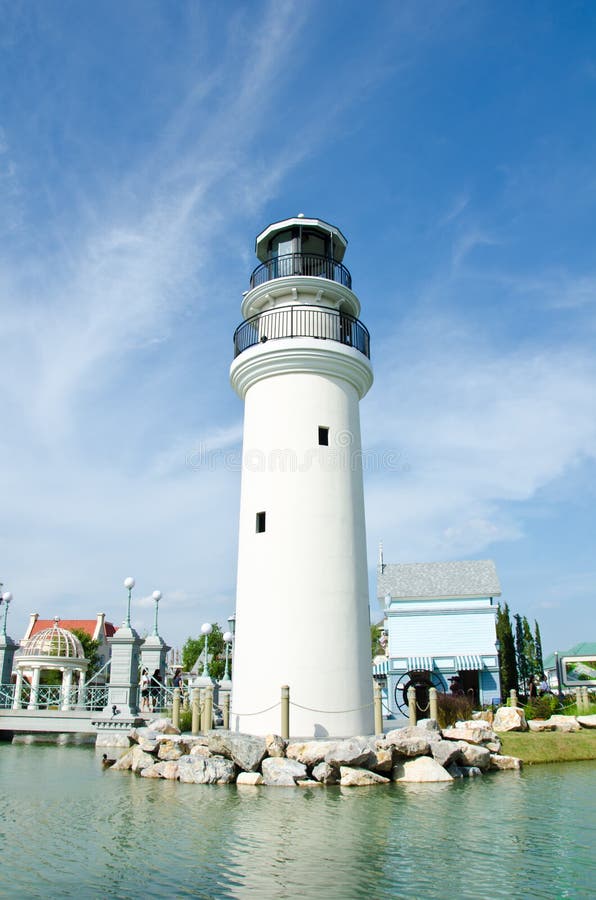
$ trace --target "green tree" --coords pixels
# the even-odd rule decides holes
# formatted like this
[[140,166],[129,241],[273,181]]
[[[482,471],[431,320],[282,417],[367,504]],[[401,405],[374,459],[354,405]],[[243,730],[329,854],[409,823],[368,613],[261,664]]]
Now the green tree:
[[515,630],[515,646],[519,685],[521,691],[525,694],[527,692],[528,676],[529,678],[528,662],[525,653],[524,638],[524,634],[522,618],[520,614],[515,614],[514,618],[516,623]]
[[501,694],[503,699],[507,697],[512,689],[518,690],[518,674],[514,640],[508,605],[506,603],[503,608],[499,605],[497,613],[496,627],[497,637],[500,643],[499,657],[500,667]]
[[[225,643],[223,639],[223,629],[215,622],[212,632],[208,637],[209,673],[217,679],[223,677],[225,665]],[[189,637],[182,648],[182,664],[184,671],[188,672],[192,669],[203,650],[205,643],[205,635],[195,638]]]
[[544,671],[543,653],[542,646],[540,629],[536,619],[534,623],[535,627],[535,651],[536,659],[537,673],[540,677]]
[[380,639],[383,632],[383,628],[381,624],[371,624],[370,628],[371,640],[371,654],[373,658],[384,653],[384,648],[380,643]]
[[85,677],[87,682],[96,673],[100,666],[99,647],[99,642],[92,639],[86,631],[78,628],[74,628],[70,631],[78,638],[82,645],[85,657],[89,663]]
[[527,619],[524,615],[522,618],[523,640],[524,653],[527,665],[528,678],[537,674],[536,649],[534,639]]

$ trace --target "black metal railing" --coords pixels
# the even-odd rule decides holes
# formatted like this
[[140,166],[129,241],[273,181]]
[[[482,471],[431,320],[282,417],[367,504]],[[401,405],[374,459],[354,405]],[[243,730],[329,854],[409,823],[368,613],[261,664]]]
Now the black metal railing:
[[370,337],[367,329],[362,322],[350,315],[333,309],[309,306],[293,305],[268,310],[248,319],[239,325],[234,334],[234,356],[236,357],[246,349],[257,344],[285,338],[306,337],[335,341],[354,348],[370,359]]
[[351,275],[347,268],[340,263],[321,255],[305,253],[293,253],[275,257],[258,266],[251,274],[250,283],[250,289],[274,279],[297,275],[320,277],[337,282],[351,289]]

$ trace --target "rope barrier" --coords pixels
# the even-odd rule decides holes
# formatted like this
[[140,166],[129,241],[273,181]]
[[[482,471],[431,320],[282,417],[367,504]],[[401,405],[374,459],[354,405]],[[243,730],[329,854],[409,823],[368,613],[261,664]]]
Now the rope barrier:
[[359,707],[345,710],[325,710],[312,708],[298,704],[290,699],[290,705],[303,710],[323,714],[343,714],[358,711],[372,707],[374,705],[374,701]]
[[230,710],[230,715],[233,715],[242,717],[246,717],[260,715],[272,710],[281,705],[280,701],[267,708],[256,712],[246,713],[238,713],[234,710]]

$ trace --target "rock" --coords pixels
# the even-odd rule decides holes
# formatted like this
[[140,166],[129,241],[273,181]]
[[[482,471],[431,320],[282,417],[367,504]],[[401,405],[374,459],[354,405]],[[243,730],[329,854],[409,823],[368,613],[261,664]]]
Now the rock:
[[131,769],[133,758],[133,752],[136,747],[135,746],[121,756],[119,760],[110,767],[114,770],[121,770],[123,771]]
[[422,756],[418,758],[400,761],[394,766],[392,773],[392,779],[397,782],[409,782],[413,783],[426,782],[431,782],[452,781],[453,777],[438,763],[430,757],[426,756]]
[[172,720],[168,718],[160,718],[150,722],[148,727],[153,731],[161,734],[178,735],[181,733],[179,728],[173,725]]
[[297,779],[307,777],[307,770],[304,764],[292,759],[280,758],[272,758],[268,757],[263,760],[262,765],[262,771],[264,784],[275,786],[294,786]]
[[433,734],[437,734],[435,739],[440,739],[440,732],[435,733],[425,729],[418,730],[416,726],[410,726],[405,728],[392,730],[386,734],[386,743],[393,746],[397,755],[404,757],[413,757],[425,755],[429,753],[431,741],[433,740]]
[[490,768],[497,770],[520,770],[522,767],[522,763],[521,759],[515,757],[495,754],[491,754],[490,759]]
[[306,778],[308,779],[298,779],[296,782],[296,786],[305,788],[312,787],[316,787],[320,788],[323,787],[322,783],[315,780],[313,780]]
[[179,767],[178,762],[174,761],[165,761],[158,764],[163,778],[169,780],[176,780],[178,777]]
[[555,729],[556,731],[568,733],[577,732],[581,730],[581,726],[576,717],[574,716],[556,715],[552,715],[549,721],[555,725]]
[[460,766],[459,768],[463,778],[468,778],[482,776],[482,771],[479,767],[475,766]]
[[183,740],[170,740],[166,739],[160,741],[158,748],[158,758],[165,761],[178,759],[184,755],[188,755],[189,751],[188,745]]
[[152,778],[163,778],[158,763],[145,767],[140,773],[141,777]]
[[324,760],[328,752],[334,750],[338,744],[338,741],[316,740],[311,741],[293,742],[288,744],[285,752],[287,758],[296,760],[308,766],[312,766],[317,764]]
[[540,719],[533,719],[528,721],[528,726],[530,731],[533,732],[538,733],[555,731],[556,727],[554,722],[553,724],[550,720]]
[[257,771],[267,752],[266,743],[264,738],[250,735],[233,733],[229,731],[218,731],[208,733],[208,745],[210,752],[214,755],[220,755],[232,760],[244,771]]
[[120,770],[131,770],[136,773],[141,771],[148,766],[153,765],[155,761],[154,757],[142,750],[141,746],[134,746],[110,768]]
[[393,766],[394,757],[393,746],[384,746],[386,747],[381,746],[374,750],[375,760],[370,766],[371,769],[376,772],[390,772]]
[[157,736],[153,737],[147,736],[140,736],[138,739],[138,746],[144,751],[148,753],[153,753],[157,751],[159,746],[159,740]]
[[425,718],[427,719],[422,719],[417,722],[416,728],[421,730],[428,731],[432,733],[440,731],[439,726],[436,720],[431,718]]
[[336,784],[339,780],[340,777],[338,768],[326,762],[321,762],[313,768],[312,773],[313,777],[319,782],[323,784]]
[[244,785],[255,786],[263,784],[263,776],[258,772],[240,772],[237,778],[236,783],[239,785]]
[[285,756],[287,741],[279,735],[270,734],[265,737],[265,740],[267,755],[271,757],[276,757],[280,758]]
[[489,769],[491,753],[487,748],[477,745],[463,742],[463,744],[460,748],[461,757],[460,766],[476,767],[482,770]]
[[446,728],[442,730],[443,738],[447,740],[462,740],[468,743],[480,745],[484,742],[497,740],[497,737],[490,727],[488,723],[481,720],[475,721],[459,722],[453,727]]
[[[179,778],[181,782],[200,784],[222,784],[234,782],[236,772],[234,762],[222,756],[214,756],[206,759],[199,757],[182,757],[178,763],[179,771]],[[184,765],[181,760],[185,760]]]
[[129,748],[131,744],[128,735],[120,732],[113,732],[108,731],[98,733],[95,744],[96,748]]
[[197,757],[208,758],[212,755],[211,754],[208,747],[202,744],[194,744],[189,750],[189,755],[192,757],[199,756]]
[[340,766],[340,785],[344,787],[365,786],[376,784],[385,784],[389,783],[390,779],[363,768],[344,766]]
[[458,763],[461,758],[462,747],[470,746],[462,741],[444,740],[440,740],[432,743],[431,750],[432,755],[436,762],[447,768],[453,763]]
[[577,720],[580,725],[585,728],[596,728],[596,715],[577,715]]
[[523,709],[516,707],[499,707],[495,715],[493,723],[493,728],[494,732],[524,731],[528,730],[528,728]]
[[495,735],[495,739],[491,740],[483,741],[481,745],[485,747],[492,753],[500,753],[502,746],[500,739]]
[[446,771],[455,779],[460,779],[464,777],[462,770],[457,764],[453,763],[446,767]]
[[333,748],[328,751],[325,756],[325,761],[335,766],[340,766],[367,767],[376,761],[376,754],[366,739],[361,737],[335,742]]

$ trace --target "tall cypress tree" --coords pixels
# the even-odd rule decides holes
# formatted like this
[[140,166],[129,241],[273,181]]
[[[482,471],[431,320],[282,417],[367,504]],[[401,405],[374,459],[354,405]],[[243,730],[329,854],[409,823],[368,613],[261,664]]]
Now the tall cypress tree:
[[537,674],[536,649],[534,639],[527,619],[524,615],[522,618],[523,642],[524,653],[526,660],[528,678]]
[[518,690],[518,674],[514,640],[508,605],[506,603],[503,608],[499,605],[497,612],[496,629],[500,647],[499,653],[500,661],[500,674],[501,694],[503,701],[509,694],[512,689]]
[[543,655],[540,629],[537,621],[535,619],[535,649],[537,673],[540,677],[544,671]]
[[515,614],[514,618],[516,623],[515,630],[515,648],[517,665],[519,682],[519,686],[524,695],[527,691],[527,684],[529,675],[527,659],[525,654],[523,624],[520,614]]

